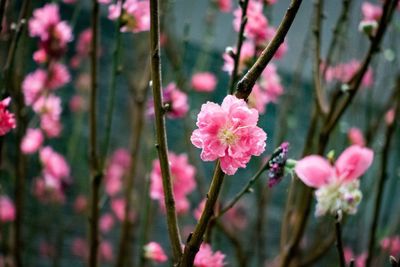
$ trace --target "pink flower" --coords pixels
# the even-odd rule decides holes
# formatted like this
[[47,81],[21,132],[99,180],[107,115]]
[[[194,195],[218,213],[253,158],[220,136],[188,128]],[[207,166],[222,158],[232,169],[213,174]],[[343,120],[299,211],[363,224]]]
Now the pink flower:
[[202,92],[213,92],[216,86],[217,82],[216,76],[211,73],[207,72],[203,72],[201,73],[197,73],[193,75],[191,81],[191,85],[195,91]]
[[389,125],[393,124],[395,117],[395,112],[394,108],[391,108],[390,111],[389,109],[385,115],[385,121],[387,125]]
[[349,129],[348,134],[348,138],[350,141],[350,143],[354,145],[365,146],[365,140],[362,132],[359,128],[353,127]]
[[[241,51],[239,63],[239,73],[242,73],[245,69],[247,67],[250,65],[256,52],[255,50],[255,46],[252,42],[248,41],[245,41],[242,46]],[[222,69],[230,74],[231,74],[234,68],[234,61],[231,55],[230,55],[226,52],[223,54],[224,64]],[[236,53],[236,49],[233,49],[233,52]]]
[[[148,0],[126,0],[123,6],[123,12],[124,16],[123,17],[124,21],[123,25],[124,25],[121,29],[122,32],[128,32],[128,31],[136,33],[138,32],[147,31],[150,29],[150,8]],[[119,0],[117,4],[113,4],[109,6],[109,19],[115,20],[119,18],[120,15],[121,3]]]
[[88,258],[89,253],[88,249],[88,245],[85,239],[81,238],[75,238],[72,243],[72,249],[71,247],[72,253],[73,255],[82,259],[85,260]]
[[[334,81],[338,81],[344,83],[348,83],[358,70],[360,66],[360,62],[356,60],[352,60],[346,63],[342,63],[335,66],[329,66],[327,69],[325,76],[326,81],[329,82]],[[367,72],[364,75],[362,81],[362,86],[367,87],[369,87],[373,85],[373,73],[371,68],[368,68]]]
[[53,90],[63,86],[69,82],[70,80],[70,75],[66,66],[60,63],[55,63],[51,65],[50,64],[49,73],[49,77],[46,84],[46,87]]
[[76,113],[79,112],[85,111],[87,108],[87,104],[85,99],[80,95],[76,94],[77,95],[72,96],[69,102],[69,107],[71,111]]
[[35,10],[34,9],[32,18],[29,21],[29,32],[32,37],[38,37],[42,39],[42,40],[46,40],[50,38],[49,34],[51,29],[55,25],[60,22],[59,9],[57,4],[47,4],[43,7]]
[[16,213],[15,208],[13,203],[8,197],[3,195],[4,196],[0,196],[0,221],[3,223],[7,222],[11,222],[15,220]]
[[125,149],[117,149],[113,154],[107,165],[105,176],[105,187],[107,194],[111,196],[115,196],[119,192],[121,191],[122,185],[122,181],[123,177],[128,171],[130,167],[130,156],[129,152]]
[[168,258],[161,246],[156,242],[151,242],[144,246],[144,257],[158,263],[162,263],[167,261],[169,259]]
[[391,255],[396,256],[400,254],[400,236],[393,236],[391,237],[387,237],[383,239],[380,243],[382,250],[386,251],[387,252]]
[[102,215],[99,222],[99,227],[102,233],[107,233],[111,230],[114,225],[114,217],[109,213],[105,213],[107,214]]
[[[164,103],[170,105],[167,112],[167,116],[172,119],[182,118],[186,115],[189,109],[188,99],[187,95],[178,88],[175,83],[169,83],[163,90],[163,99]],[[147,114],[150,116],[154,116],[154,104],[152,99],[148,104]]]
[[54,151],[51,147],[48,146],[43,148],[40,151],[40,160],[43,166],[43,169],[44,173],[49,175],[55,179],[58,180],[64,180],[68,178],[69,178],[70,172],[69,166],[68,164],[62,155]]
[[87,210],[88,204],[88,202],[86,196],[82,195],[80,195],[76,197],[74,204],[74,211],[77,213],[83,213]]
[[[248,4],[246,18],[247,16],[247,23],[245,27],[245,36],[253,40],[258,43],[265,41],[267,37],[268,19],[264,16],[263,9],[263,3],[260,1],[251,0]],[[233,13],[234,15],[233,28],[238,32],[240,28],[242,12],[242,8],[238,7]]]
[[323,157],[315,155],[308,156],[297,162],[295,169],[296,173],[303,182],[308,186],[316,188],[319,188],[324,185],[334,182],[347,183],[359,178],[369,168],[372,163],[374,154],[372,150],[355,145],[352,145],[344,151],[336,161],[335,166],[331,166],[329,162]]
[[29,106],[33,104],[39,97],[45,88],[47,79],[47,72],[41,69],[38,69],[32,73],[28,74],[25,78],[22,84],[22,90],[24,95],[25,103],[25,104]]
[[232,5],[232,0],[215,0],[216,3],[220,11],[223,12],[227,13],[231,11]]
[[41,48],[42,49],[40,49],[35,52],[34,51],[33,57],[34,61],[38,63],[44,63],[48,60],[48,56],[45,50]]
[[16,127],[16,121],[14,115],[7,110],[8,105],[9,106],[11,99],[12,98],[8,97],[0,101],[0,136],[4,135]]
[[100,243],[99,247],[100,259],[106,262],[112,262],[113,258],[114,258],[113,253],[113,249],[111,243],[108,241],[104,240]]
[[[123,221],[125,218],[125,210],[126,204],[124,199],[122,198],[114,198],[111,202],[111,208],[118,220]],[[128,218],[130,221],[134,221],[135,219],[135,214],[131,211],[129,214]]]
[[64,203],[65,201],[65,196],[60,181],[56,180],[53,178],[45,178],[50,176],[46,174],[44,178],[39,178],[35,179],[34,186],[34,191],[33,193],[41,202],[46,203]]
[[353,258],[355,265],[355,267],[365,267],[365,265],[367,257],[367,253],[363,253],[357,256],[355,255],[351,249],[351,248],[346,247],[345,249],[344,247],[344,252],[345,260],[346,264],[350,264],[350,262]]
[[21,151],[25,154],[32,154],[36,152],[42,145],[44,140],[44,137],[40,129],[36,129],[28,128],[26,134],[21,143]]
[[224,258],[225,260],[225,255],[218,251],[214,253],[212,250],[211,246],[209,244],[203,243],[200,247],[199,251],[196,255],[194,261],[194,266],[197,267],[221,267],[225,265]]
[[[169,159],[172,181],[172,186],[175,199],[176,203],[176,208],[178,213],[185,213],[189,208],[189,202],[186,196],[195,189],[196,185],[194,177],[195,173],[195,168],[189,164],[188,159],[186,154],[177,155],[169,151]],[[158,159],[153,161],[153,168],[150,175],[151,182],[150,189],[150,196],[151,198],[159,201],[159,204],[162,210],[165,211],[164,197],[164,193],[162,183],[162,179],[160,163]]]
[[221,106],[217,104],[210,102],[203,104],[196,123],[199,129],[197,129],[192,133],[191,140],[194,146],[202,149],[201,155],[201,159],[205,161],[213,161],[220,158],[221,168],[227,175],[233,175],[239,167],[244,168],[249,161],[252,155],[259,156],[265,149],[266,134],[262,129],[257,126],[258,118],[258,114],[257,110],[248,107],[245,101],[229,94],[223,101]]
[[90,46],[92,39],[92,32],[90,28],[88,28],[80,33],[78,40],[76,44],[76,53],[72,59],[71,60],[71,66],[75,68],[79,67],[80,64],[82,59],[88,56],[90,52]]
[[271,103],[276,103],[279,96],[283,94],[284,90],[282,85],[281,80],[277,72],[275,64],[269,64],[265,69],[262,74],[261,78],[257,85],[254,87],[249,99],[250,103],[262,114],[265,112],[265,108],[266,104]]
[[375,5],[369,2],[363,2],[362,5],[362,10],[363,20],[370,21],[379,21],[379,20],[382,15],[383,11],[381,6],[379,5]]
[[324,157],[314,155],[308,156],[297,162],[295,169],[297,176],[308,186],[316,188],[317,205],[316,216],[325,215],[328,211],[333,214],[340,210],[353,215],[357,210],[357,206],[361,200],[362,194],[359,190],[359,183],[358,178],[365,173],[372,163],[374,154],[372,150],[355,145],[352,145],[344,151],[337,160],[333,167]]

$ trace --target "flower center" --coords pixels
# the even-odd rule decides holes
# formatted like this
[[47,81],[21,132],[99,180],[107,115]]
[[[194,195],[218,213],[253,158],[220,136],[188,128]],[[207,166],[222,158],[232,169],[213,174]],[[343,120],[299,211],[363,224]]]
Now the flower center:
[[237,137],[232,130],[225,128],[224,128],[220,130],[218,134],[218,137],[223,144],[228,145],[233,145],[236,141]]

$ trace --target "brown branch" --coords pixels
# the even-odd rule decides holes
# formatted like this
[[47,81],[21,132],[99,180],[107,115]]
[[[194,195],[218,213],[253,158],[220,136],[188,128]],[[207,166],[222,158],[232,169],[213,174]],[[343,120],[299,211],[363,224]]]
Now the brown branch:
[[337,214],[335,217],[335,225],[336,241],[336,245],[339,257],[339,259],[340,267],[346,267],[344,254],[343,249],[342,235],[341,224],[341,219],[342,215],[338,213]]
[[247,100],[248,96],[249,96],[256,81],[260,76],[280,46],[284,41],[284,39],[288,32],[292,24],[302,2],[302,0],[292,0],[290,5],[286,12],[284,17],[279,26],[275,35],[271,41],[263,51],[260,56],[250,69],[242,78],[237,85],[236,97]]
[[[395,112],[394,122],[387,127],[385,135],[385,139],[383,148],[382,153],[380,170],[378,183],[377,190],[377,194],[375,199],[374,206],[372,221],[369,232],[368,253],[366,264],[366,267],[371,266],[373,255],[375,243],[376,233],[381,206],[384,189],[384,185],[388,175],[388,167],[390,155],[390,147],[397,124],[396,121],[400,116],[400,93],[398,93],[397,98]],[[400,74],[397,78],[396,87],[396,91],[400,92]]]
[[213,214],[214,207],[221,189],[224,176],[220,166],[220,162],[218,161],[215,167],[214,173],[210,187],[207,196],[207,198],[204,210],[194,231],[189,237],[186,245],[184,251],[181,261],[179,264],[180,267],[189,267],[193,266],[193,262],[196,255],[203,240],[203,236],[207,228],[209,222]]
[[238,74],[240,59],[241,51],[244,40],[245,39],[244,34],[245,27],[247,23],[247,16],[246,18],[249,0],[240,0],[239,3],[240,7],[242,11],[241,17],[240,28],[238,34],[238,38],[236,46],[236,51],[234,54],[234,67],[230,80],[228,93],[231,94],[233,93]]
[[159,6],[158,0],[150,0],[150,43],[151,65],[151,73],[153,94],[155,118],[155,123],[157,142],[156,148],[157,147],[160,163],[162,175],[162,180],[164,192],[164,196],[167,218],[167,222],[170,242],[173,252],[173,261],[177,263],[182,254],[181,247],[181,240],[179,232],[176,210],[175,209],[175,201],[173,195],[169,165],[166,130],[161,87],[161,69],[160,46]]
[[144,122],[145,112],[146,92],[149,87],[150,71],[148,66],[147,66],[141,82],[137,89],[135,91],[134,110],[133,110],[132,137],[131,160],[131,164],[129,172],[127,176],[125,195],[125,217],[122,224],[122,227],[116,264],[117,267],[123,267],[125,262],[126,256],[129,255],[128,250],[131,233],[131,221],[129,215],[131,211],[132,196],[134,183],[138,161],[142,132]]
[[321,30],[322,26],[323,6],[323,0],[316,0],[314,3],[314,14],[315,18],[313,30],[315,44],[314,51],[313,77],[314,81],[314,87],[316,99],[316,103],[318,108],[321,115],[326,115],[328,112],[328,107],[326,103],[324,92],[322,87],[321,78],[321,73],[320,69],[321,63],[320,53],[321,47]]
[[93,36],[91,46],[91,58],[90,62],[91,70],[91,89],[90,96],[89,119],[89,160],[91,180],[91,203],[89,223],[90,223],[89,242],[90,249],[89,254],[89,267],[98,267],[98,259],[99,231],[98,226],[99,212],[99,201],[100,187],[103,177],[102,170],[100,169],[97,152],[97,125],[96,121],[97,117],[97,99],[98,77],[98,59],[97,55],[99,34],[98,30],[99,16],[99,4],[96,0],[92,0],[92,7],[91,24]]

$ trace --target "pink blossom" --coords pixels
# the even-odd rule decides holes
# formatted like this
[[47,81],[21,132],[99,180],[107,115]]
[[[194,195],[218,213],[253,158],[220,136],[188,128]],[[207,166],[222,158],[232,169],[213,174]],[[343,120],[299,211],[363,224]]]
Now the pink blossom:
[[42,40],[46,40],[50,38],[49,34],[51,29],[55,25],[60,22],[59,9],[58,4],[47,4],[43,7],[35,10],[34,9],[32,18],[29,21],[29,32],[32,37],[38,37],[42,39]]
[[16,122],[14,114],[9,112],[7,109],[11,101],[11,97],[8,97],[0,101],[0,136],[4,135],[16,127]]
[[44,137],[40,129],[36,129],[28,128],[26,134],[22,140],[21,145],[21,151],[25,154],[32,154],[36,152],[42,145],[44,140]]
[[[177,155],[169,151],[169,161],[171,173],[173,191],[176,203],[176,208],[178,213],[185,213],[189,208],[189,202],[186,196],[195,189],[196,185],[194,177],[195,173],[195,168],[189,164],[188,159],[186,154]],[[150,190],[150,196],[151,198],[159,201],[159,204],[162,210],[165,211],[164,197],[164,193],[162,183],[161,167],[158,159],[153,161],[153,167],[150,176],[151,181]]]
[[59,122],[59,118],[55,118],[51,116],[48,114],[42,114],[40,120],[40,125],[41,129],[45,132],[47,136],[51,138],[58,137],[60,134],[62,130],[62,126],[60,120]]
[[48,179],[44,178],[37,178],[34,182],[33,194],[42,202],[45,203],[64,203],[65,201],[65,197],[60,181],[58,181],[52,178]]
[[[126,203],[124,199],[122,198],[114,198],[111,202],[111,208],[118,220],[123,221],[125,218],[125,211]],[[135,215],[132,210],[129,214],[128,218],[130,221],[134,221],[135,219]]]
[[69,102],[69,107],[71,111],[76,113],[79,112],[85,111],[87,108],[87,104],[85,98],[84,99],[81,95],[75,94],[77,95],[72,96]]
[[105,213],[107,214],[102,215],[99,222],[99,227],[102,233],[107,233],[111,230],[114,225],[114,217],[109,213]]
[[215,0],[216,3],[220,11],[223,12],[227,13],[231,11],[232,5],[232,0]]
[[217,83],[217,80],[214,74],[207,72],[200,72],[202,73],[197,73],[192,76],[191,83],[192,88],[196,91],[201,92],[210,92],[214,91],[215,88]]
[[47,97],[45,96],[40,97],[33,105],[33,109],[36,113],[40,114],[40,125],[42,129],[46,134],[47,136],[51,137],[55,137],[59,135],[62,127],[60,121],[60,116],[62,111],[61,104],[61,99],[54,95],[48,95]]
[[60,63],[55,63],[50,65],[49,72],[49,76],[46,85],[47,88],[52,89],[58,89],[58,88],[63,86],[69,82],[70,80],[70,75],[66,66]]
[[362,132],[359,128],[353,127],[349,129],[348,134],[348,138],[350,141],[350,143],[354,145],[365,146],[365,140]]
[[45,50],[41,48],[40,49],[35,52],[34,51],[33,57],[34,61],[38,63],[44,63],[48,60],[48,56]]
[[113,258],[114,258],[112,245],[111,244],[109,241],[104,240],[100,243],[99,247],[100,259],[106,262],[112,262]]
[[[267,37],[268,19],[264,16],[263,9],[263,3],[260,1],[251,0],[248,4],[246,16],[247,18],[247,23],[245,27],[245,35],[249,38],[253,40],[257,43],[265,41]],[[233,13],[234,15],[233,28],[238,32],[240,28],[242,12],[242,8],[238,7]]]
[[[327,67],[327,72],[326,70],[325,78],[327,82],[338,81],[344,83],[348,83],[350,80],[356,73],[359,69],[360,65],[360,62],[356,60],[352,60],[346,63],[342,63],[332,67],[332,66]],[[368,87],[372,86],[374,81],[372,68],[368,68],[367,72],[364,75],[362,81],[362,86],[367,87]]]
[[225,215],[226,225],[234,231],[241,230],[242,230],[247,227],[248,221],[246,215],[246,208],[242,205],[238,204],[227,211]]
[[307,156],[296,163],[295,171],[299,178],[307,185],[311,187],[318,188],[324,185],[334,182],[346,183],[359,178],[369,168],[372,163],[374,154],[372,150],[355,145],[352,145],[344,151],[337,160],[334,166],[331,166],[329,162],[323,157],[315,155]]
[[47,72],[41,69],[38,69],[32,73],[28,74],[25,78],[22,84],[22,90],[24,95],[25,103],[25,104],[29,106],[33,104],[39,97],[45,88],[47,79]]
[[295,171],[297,175],[307,186],[313,187],[318,189],[315,193],[317,200],[316,216],[320,216],[329,213],[334,214],[339,210],[351,214],[355,214],[362,197],[362,193],[359,189],[359,183],[358,178],[363,175],[372,163],[373,159],[373,151],[367,148],[364,148],[357,145],[352,145],[341,154],[333,167],[324,157],[316,155],[307,156],[296,163]]
[[43,166],[43,169],[44,173],[49,175],[55,179],[60,180],[69,178],[70,173],[70,169],[68,164],[62,155],[54,151],[51,147],[47,146],[40,150],[40,160]]
[[88,249],[88,245],[85,239],[81,238],[75,238],[72,243],[72,249],[71,247],[72,253],[73,255],[82,259],[85,260],[88,258],[89,253]]
[[375,5],[369,2],[363,2],[362,5],[362,10],[363,20],[368,21],[379,21],[379,20],[382,15],[383,11],[381,6],[379,5]]
[[[124,16],[123,17],[124,21],[124,25],[121,29],[122,32],[133,32],[135,33],[144,31],[148,31],[150,28],[150,9],[148,0],[126,0],[122,7]],[[109,16],[108,14],[109,19],[115,20],[119,18],[120,14],[121,7],[121,3],[119,0],[117,4],[113,4],[109,6]]]
[[400,254],[400,237],[398,234],[397,236],[387,237],[384,238],[380,243],[382,249],[387,252],[391,255],[396,256]]
[[162,263],[167,261],[169,259],[168,258],[163,249],[157,242],[151,242],[144,246],[144,257],[158,263]]
[[89,55],[91,47],[90,45],[92,40],[92,32],[90,28],[88,28],[80,33],[78,40],[76,44],[76,53],[72,59],[71,60],[71,66],[75,68],[79,67],[81,60]]
[[14,205],[12,201],[7,196],[3,195],[1,196],[0,197],[0,221],[3,223],[7,222],[11,222],[15,220],[16,213]]
[[385,121],[387,125],[389,125],[393,124],[395,117],[395,110],[396,109],[392,108],[388,110],[385,115]]
[[[183,92],[177,87],[175,83],[169,83],[163,90],[163,99],[164,103],[169,105],[167,113],[167,116],[172,119],[182,118],[186,115],[189,109],[188,99],[187,94]],[[154,116],[154,105],[153,101],[148,102],[147,114],[150,116]]]
[[105,176],[105,187],[107,194],[111,196],[115,196],[119,192],[121,191],[122,185],[123,176],[126,174],[129,169],[130,165],[130,161],[131,161],[129,152],[125,149],[117,149],[113,154],[110,159],[107,165]]
[[258,110],[248,107],[245,101],[229,94],[223,101],[221,106],[215,103],[209,102],[203,104],[196,123],[199,129],[197,129],[192,133],[191,140],[194,146],[202,149],[201,155],[201,159],[205,161],[213,161],[220,158],[221,168],[227,175],[233,175],[239,167],[244,168],[249,161],[252,155],[259,156],[265,149],[266,134],[262,129],[257,126],[258,118]]
[[213,252],[211,247],[209,244],[203,243],[200,247],[199,251],[196,255],[194,261],[194,267],[221,267],[225,265],[224,258],[225,260],[225,255],[223,254],[219,251]]
[[365,265],[367,257],[367,253],[363,253],[359,255],[354,255],[353,250],[352,252],[351,248],[346,247],[345,249],[344,247],[344,252],[345,260],[346,264],[350,264],[350,262],[353,258],[355,265],[355,267],[365,267]]
[[265,108],[266,104],[271,103],[276,103],[279,96],[283,94],[284,90],[281,81],[280,77],[277,72],[275,64],[269,64],[265,69],[262,74],[261,78],[256,87],[255,86],[249,99],[250,103],[262,114],[265,112]]
[[[240,56],[238,72],[241,73],[246,69],[244,68],[249,67],[249,66],[253,60],[253,56],[254,57],[256,52],[255,50],[255,46],[252,42],[248,41],[245,41],[242,46]],[[230,55],[226,52],[223,54],[224,64],[222,69],[230,74],[231,74],[234,68],[234,61],[231,55]],[[233,49],[233,52],[236,53],[236,49]]]
[[82,195],[78,195],[75,200],[74,205],[74,211],[77,213],[82,213],[86,212],[88,205],[88,201],[86,197],[87,196]]

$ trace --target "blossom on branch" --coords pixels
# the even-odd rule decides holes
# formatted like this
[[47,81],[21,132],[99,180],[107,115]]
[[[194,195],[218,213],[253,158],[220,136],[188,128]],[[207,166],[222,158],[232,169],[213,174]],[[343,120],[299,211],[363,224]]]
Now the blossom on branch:
[[322,157],[317,155],[309,155],[297,162],[295,169],[297,176],[309,187],[317,188],[315,193],[317,201],[316,216],[326,215],[326,213],[335,214],[339,210],[349,214],[353,214],[357,212],[357,207],[361,200],[362,194],[359,188],[359,182],[358,178],[365,173],[372,163],[374,154],[372,150],[355,145],[348,148],[342,153],[333,167],[329,161]]
[[252,155],[258,156],[265,150],[267,134],[257,125],[259,115],[257,110],[248,107],[245,101],[228,94],[220,105],[210,102],[203,104],[196,123],[198,127],[192,134],[191,141],[195,147],[202,148],[201,159],[205,161],[212,161],[220,159],[221,167],[222,171],[229,175],[235,174],[238,168],[245,168]]
[[9,112],[7,109],[10,103],[11,99],[12,98],[8,97],[0,101],[0,136],[4,135],[16,127],[16,122],[14,114]]

